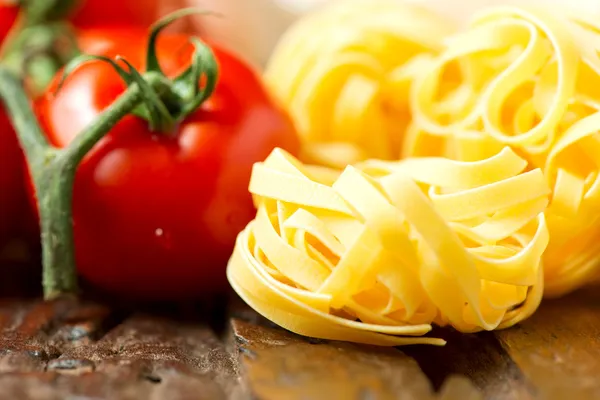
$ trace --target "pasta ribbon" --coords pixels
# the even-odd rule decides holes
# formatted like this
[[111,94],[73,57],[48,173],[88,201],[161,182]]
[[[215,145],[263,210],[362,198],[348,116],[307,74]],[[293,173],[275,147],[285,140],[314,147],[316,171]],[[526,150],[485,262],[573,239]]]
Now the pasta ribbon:
[[541,258],[549,239],[544,211],[548,205],[550,190],[540,168],[527,170],[527,162],[506,146],[500,152],[485,160],[466,162],[434,157],[394,161],[369,160],[339,171],[304,164],[281,149],[275,149],[264,162],[255,164],[249,187],[258,209],[256,218],[240,233],[227,269],[228,279],[238,294],[260,314],[289,330],[307,336],[389,346],[423,343],[441,345],[444,340],[422,336],[431,330],[431,324],[451,325],[464,333],[508,327],[526,318],[534,312],[542,299],[544,274]]
[[410,119],[409,98],[411,83],[434,53],[443,49],[442,40],[453,31],[452,26],[442,18],[417,6],[404,4],[395,0],[347,0],[301,19],[282,37],[267,66],[264,79],[274,94],[287,106],[295,121],[299,132],[306,141],[301,159],[308,162],[340,168],[367,158],[397,159],[402,143],[402,135]]

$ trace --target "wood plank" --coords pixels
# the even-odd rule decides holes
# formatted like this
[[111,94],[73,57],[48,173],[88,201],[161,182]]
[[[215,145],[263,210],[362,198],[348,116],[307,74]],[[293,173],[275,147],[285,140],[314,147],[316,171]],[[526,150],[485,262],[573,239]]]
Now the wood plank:
[[191,324],[145,315],[137,315],[130,318],[108,334],[87,353],[88,359],[97,360],[99,354],[109,354],[97,363],[97,370],[109,373],[121,374],[123,367],[137,371],[142,379],[170,384],[174,377],[185,376],[192,382],[197,381],[204,391],[213,393],[211,398],[225,398],[225,392],[221,387],[229,387],[236,376],[231,356],[226,353],[222,344],[211,328],[202,324]]
[[234,361],[213,329],[195,317],[193,323],[180,320],[142,314],[121,318],[104,306],[66,301],[49,303],[25,302],[19,303],[13,301],[0,304],[0,380],[0,399],[25,399],[44,400],[63,399],[71,396],[98,399],[167,399],[182,400],[235,398],[240,393]]
[[48,341],[48,335],[54,325],[62,319],[72,305],[71,301],[40,302],[28,301],[5,301],[0,302],[0,373],[34,371],[43,371],[48,360],[58,355],[60,350]]
[[507,353],[501,346],[492,333],[487,332],[475,334],[463,334],[450,329],[436,329],[434,334],[445,339],[447,343],[445,347],[411,346],[403,347],[402,351],[414,358],[432,382],[435,388],[440,387],[451,376],[458,375],[467,377],[481,392],[486,400],[519,399],[528,400],[533,398],[535,390],[526,379]]
[[599,287],[590,287],[564,298],[544,301],[541,307],[532,317],[516,327],[495,333],[505,349],[526,376],[536,386],[539,399],[572,399],[583,400],[600,398],[600,324],[600,304]]
[[252,392],[257,398],[268,400],[273,399],[334,398],[355,399],[359,398],[394,399],[396,393],[405,392],[417,399],[430,397],[431,389],[429,383],[415,362],[397,350],[372,347],[365,348],[345,343],[329,342],[307,339],[278,329],[268,328],[234,319],[232,323],[241,353],[244,377]]
[[277,328],[266,327],[234,318],[232,323],[235,336],[239,346],[241,361],[241,374],[253,395],[261,400],[290,399],[415,399],[424,400],[436,398],[461,399],[477,399],[482,398],[469,382],[464,379],[452,379],[443,389],[439,397],[434,393],[428,380],[415,361],[398,349],[359,345],[340,342],[316,340],[302,337]]
[[598,288],[591,288],[560,300],[546,301],[531,319],[514,328],[494,333],[466,335],[448,330],[435,332],[448,340],[447,347],[411,346],[391,349],[304,338],[285,331],[264,320],[247,307],[238,304],[230,313],[238,318],[226,330],[225,344],[212,320],[226,314],[210,305],[186,311],[162,310],[173,318],[164,317],[159,313],[129,315],[98,304],[64,300],[47,303],[32,301],[0,300],[0,399],[54,400],[75,396],[97,399],[247,399],[250,394],[256,399],[335,398],[413,399],[583,399],[600,398],[600,384],[596,378],[600,369],[600,299],[596,294]]

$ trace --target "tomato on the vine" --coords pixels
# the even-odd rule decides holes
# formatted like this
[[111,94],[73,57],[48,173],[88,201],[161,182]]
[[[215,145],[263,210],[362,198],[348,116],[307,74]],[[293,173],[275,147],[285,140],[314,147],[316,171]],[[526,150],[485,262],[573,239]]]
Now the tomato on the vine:
[[[212,48],[219,65],[220,77],[213,95],[177,126],[174,132],[151,132],[147,121],[135,116],[126,116],[89,152],[77,169],[73,197],[73,215],[76,260],[79,273],[90,282],[109,291],[145,298],[170,298],[196,296],[222,289],[226,286],[225,268],[237,234],[256,215],[248,188],[252,165],[266,157],[275,146],[297,154],[299,142],[290,119],[273,101],[265,89],[258,74],[232,53],[213,44]],[[35,106],[50,143],[64,148],[126,89],[117,72],[105,63],[91,61],[73,72],[56,95],[57,79]],[[186,35],[165,35],[158,40],[157,54],[166,75],[173,76],[188,67],[193,49]],[[122,56],[143,71],[146,37],[133,35],[126,41],[113,40],[107,30],[106,42],[115,44],[103,48],[104,54]]]

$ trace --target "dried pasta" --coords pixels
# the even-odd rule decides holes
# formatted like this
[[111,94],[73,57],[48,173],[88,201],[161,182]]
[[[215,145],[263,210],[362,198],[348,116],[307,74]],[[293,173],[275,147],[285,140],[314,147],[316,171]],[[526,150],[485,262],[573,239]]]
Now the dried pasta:
[[433,53],[442,50],[442,39],[454,31],[452,25],[435,14],[413,5],[407,5],[395,0],[377,0],[357,1],[347,0],[301,19],[282,37],[267,66],[264,79],[274,94],[288,107],[305,142],[302,157],[303,161],[341,168],[366,158],[397,159],[403,133],[410,118],[409,108],[409,92],[411,83]]
[[300,334],[318,338],[344,340],[387,346],[422,343],[443,344],[441,339],[423,337],[431,328],[431,324],[450,325],[465,333],[511,326],[532,314],[541,301],[544,275],[541,258],[549,239],[544,211],[548,203],[549,188],[540,169],[528,169],[525,160],[508,147],[485,160],[470,162],[455,161],[444,158],[416,158],[393,162],[370,159],[341,171],[304,164],[278,148],[262,163],[256,163],[249,186],[258,210],[257,216],[239,236],[227,269],[228,279],[238,294],[258,312],[283,327]]
[[469,29],[450,38],[445,49],[426,67],[427,71],[414,82],[411,101],[412,121],[403,151],[404,156],[442,156],[460,160],[479,159],[507,144],[533,165],[542,169],[552,191],[551,202],[546,212],[550,235],[550,244],[544,256],[546,296],[557,296],[568,292],[588,282],[597,274],[600,254],[600,182],[598,172],[600,161],[600,24],[586,19],[552,14],[547,11],[508,7],[485,10],[474,18]]

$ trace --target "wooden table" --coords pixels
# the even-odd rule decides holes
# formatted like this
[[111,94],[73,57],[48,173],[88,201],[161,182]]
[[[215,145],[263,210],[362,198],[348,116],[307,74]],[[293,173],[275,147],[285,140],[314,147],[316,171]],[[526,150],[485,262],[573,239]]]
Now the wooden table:
[[201,305],[167,306],[125,309],[87,300],[82,301],[66,300],[44,303],[34,299],[0,299],[0,399],[71,400],[129,399],[160,400],[235,399],[362,399],[458,399],[559,399],[580,400],[600,398],[600,287],[586,289],[560,300],[547,301],[531,319],[513,328],[495,333],[461,334],[448,330],[437,330],[449,343],[444,347],[410,346],[399,348],[381,348],[303,338],[280,329],[259,317],[233,295]]

